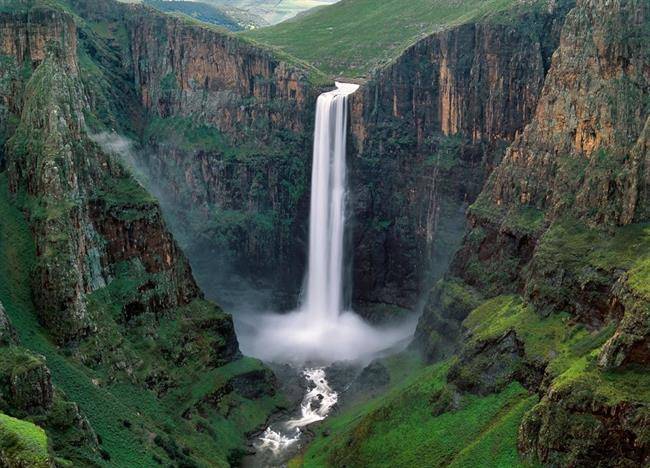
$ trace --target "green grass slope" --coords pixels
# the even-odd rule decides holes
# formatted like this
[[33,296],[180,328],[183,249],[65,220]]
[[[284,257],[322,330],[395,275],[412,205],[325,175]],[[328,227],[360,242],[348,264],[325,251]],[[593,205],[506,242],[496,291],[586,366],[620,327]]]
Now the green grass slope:
[[[452,376],[455,367],[461,366],[460,374],[468,378],[480,378],[482,362],[453,357],[447,361],[425,367],[405,375],[391,375],[392,388],[385,394],[369,401],[345,408],[338,414],[326,420],[316,431],[316,437],[301,455],[292,460],[290,466],[312,468],[327,466],[370,467],[517,467],[538,466],[537,461],[521,455],[518,450],[519,435],[522,427],[549,405],[546,392],[530,392],[514,379],[504,383],[497,392],[481,394],[462,392],[456,384],[459,376]],[[567,313],[556,313],[544,317],[518,296],[504,295],[484,301],[470,313],[463,324],[468,336],[466,347],[480,346],[513,330],[523,343],[527,358],[547,363],[546,378],[550,387],[548,394],[567,393],[575,400],[563,410],[568,425],[575,424],[575,431],[586,417],[578,409],[588,407],[614,407],[618,405],[647,408],[650,401],[650,376],[642,367],[632,366],[616,371],[601,370],[595,360],[616,328],[613,323],[596,331],[570,321]],[[393,357],[392,368],[410,369],[398,357]]]
[[22,466],[36,468],[46,468],[51,466],[51,461],[48,451],[48,444],[47,437],[44,430],[30,422],[17,419],[0,413],[0,465],[15,466]]
[[[55,346],[39,323],[32,299],[30,275],[35,263],[35,248],[30,230],[21,212],[8,196],[6,174],[0,173],[0,290],[0,300],[18,333],[22,346],[44,356],[52,375],[53,383],[65,393],[69,399],[77,403],[99,437],[107,466],[126,467],[153,467],[157,461],[171,460],[178,465],[184,462],[184,452],[190,453],[199,466],[228,466],[228,456],[241,450],[245,443],[244,434],[263,424],[266,416],[278,403],[280,396],[249,400],[234,393],[221,401],[224,411],[207,411],[201,420],[187,421],[180,416],[184,408],[191,407],[206,394],[222,387],[233,376],[263,369],[258,360],[243,358],[209,372],[199,372],[191,366],[184,370],[195,383],[188,388],[175,389],[164,398],[156,398],[153,393],[128,382],[107,383],[104,371],[101,367],[92,370],[79,364],[62,349]],[[170,321],[167,328],[179,326],[178,322]],[[204,431],[195,430],[197,425],[204,427]],[[228,408],[228,417],[224,416]]]
[[241,31],[243,28],[236,20],[214,6],[204,3],[196,2],[161,0],[146,0],[145,4],[164,12],[169,13],[177,13],[186,15],[204,22],[219,26],[231,31]]
[[343,466],[355,467],[462,466],[528,466],[518,455],[516,445],[518,427],[525,412],[536,403],[537,397],[530,394],[517,383],[513,383],[498,394],[483,396],[454,394],[446,380],[449,363],[441,363],[417,372],[383,396],[356,407],[326,421],[319,430],[315,440],[301,457],[293,461],[291,465],[304,467]]
[[247,12],[254,17],[260,18],[267,24],[275,24],[285,20],[310,9],[324,5],[334,3],[338,0],[204,0],[204,2],[210,4],[223,8],[235,8]]
[[243,33],[248,37],[260,42],[272,45],[310,63],[330,75],[352,78],[361,78],[367,75],[372,69],[397,57],[402,51],[422,37],[437,31],[503,11],[514,4],[516,0],[465,0],[461,2],[445,0],[411,0],[407,2],[400,0],[343,0],[338,3],[287,22],[270,27]]

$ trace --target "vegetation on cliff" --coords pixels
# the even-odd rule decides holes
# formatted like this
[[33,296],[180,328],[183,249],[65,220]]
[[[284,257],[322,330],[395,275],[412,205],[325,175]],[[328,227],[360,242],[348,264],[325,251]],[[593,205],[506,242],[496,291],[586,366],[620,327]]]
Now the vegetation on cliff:
[[[201,296],[185,258],[165,226],[158,204],[113,156],[105,152],[91,139],[86,121],[97,123],[125,115],[129,108],[114,104],[108,81],[86,82],[88,78],[115,71],[93,61],[97,37],[80,18],[82,66],[78,67],[76,19],[57,8],[39,6],[2,17],[5,35],[23,29],[32,47],[15,50],[12,41],[2,42],[2,51],[17,68],[29,68],[21,86],[2,86],[0,93],[14,119],[3,154],[7,164],[1,175],[0,298],[23,348],[4,347],[0,367],[0,411],[9,416],[25,418],[44,428],[58,462],[86,466],[146,466],[164,462],[195,466],[225,466],[240,457],[246,434],[263,424],[267,415],[284,402],[276,393],[272,374],[257,361],[241,357],[230,316]],[[106,114],[94,114],[94,109],[106,110]]]
[[[184,255],[167,228],[158,202],[132,175],[115,153],[127,152],[152,183],[162,179],[175,208],[172,227],[184,226],[188,239],[200,232],[200,254],[213,250],[296,284],[302,261],[293,245],[304,236],[312,105],[326,74],[370,79],[352,99],[351,199],[355,213],[355,299],[362,303],[413,306],[425,278],[434,281],[415,339],[429,362],[408,376],[399,357],[381,363],[392,377],[389,392],[371,400],[354,401],[316,429],[315,441],[292,463],[299,466],[412,466],[423,460],[432,465],[477,466],[591,465],[612,460],[624,467],[649,463],[650,253],[648,158],[648,3],[642,0],[580,0],[567,16],[571,2],[532,1],[410,2],[346,0],[285,24],[236,37],[194,21],[108,1],[17,1],[0,7],[0,437],[0,464],[225,466],[240,461],[247,434],[260,428],[270,413],[286,404],[270,372],[258,361],[240,356],[231,316],[203,298]],[[116,132],[131,137],[132,146],[109,145]],[[469,232],[463,240],[464,208],[471,203]],[[486,176],[495,170],[475,202]],[[280,47],[280,53],[255,41]]]

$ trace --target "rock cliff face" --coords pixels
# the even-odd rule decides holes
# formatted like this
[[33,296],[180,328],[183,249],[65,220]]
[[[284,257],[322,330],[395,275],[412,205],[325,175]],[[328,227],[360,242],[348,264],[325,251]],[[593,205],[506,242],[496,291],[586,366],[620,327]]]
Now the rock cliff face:
[[[2,61],[0,71],[0,167],[3,167],[4,153],[4,143],[13,131],[16,124],[16,119],[11,117],[18,114],[21,108],[22,90],[25,84],[23,79],[23,71],[28,70],[42,62],[46,55],[45,47],[46,43],[52,40],[58,42],[62,41],[73,48],[65,50],[64,60],[69,66],[75,64],[76,34],[70,34],[76,31],[70,18],[56,11],[45,8],[23,9],[16,6],[16,14],[0,13],[0,56]],[[16,21],[18,15],[20,20]]]
[[[534,363],[535,372],[544,374],[537,389],[541,400],[525,418],[519,433],[519,450],[548,464],[575,465],[590,464],[622,454],[621,466],[647,463],[647,403],[638,392],[612,391],[619,379],[635,379],[631,376],[648,371],[648,292],[638,286],[647,281],[648,165],[650,158],[647,148],[649,63],[647,2],[580,0],[567,16],[532,121],[516,137],[469,211],[471,228],[454,260],[447,278],[434,289],[415,337],[432,356],[441,357],[449,353],[448,337],[459,333],[471,341],[473,330],[457,326],[481,299],[510,293],[521,294],[537,320],[551,320],[560,313],[569,313],[574,326],[589,328],[593,338],[581,348],[570,348],[564,356],[583,353],[581,364],[559,363],[552,355]],[[467,359],[459,364],[467,376],[489,375],[490,364],[472,362],[467,348],[463,354]],[[512,378],[526,384],[530,371],[524,377],[516,375],[517,365],[508,368]],[[504,316],[484,317],[499,328]],[[524,361],[538,358],[527,348]],[[452,303],[469,304],[459,309]]]
[[[158,202],[131,176],[105,139],[90,130],[99,123],[98,111],[116,109],[103,107],[102,99],[113,91],[89,72],[102,73],[107,62],[92,60],[115,53],[110,44],[102,52],[94,49],[100,43],[83,19],[72,17],[54,8],[29,7],[25,13],[2,14],[4,37],[0,54],[4,65],[0,96],[10,117],[3,143],[6,169],[1,176],[8,181],[11,200],[26,216],[35,246],[35,265],[31,283],[36,315],[51,339],[66,350],[66,358],[54,351],[60,371],[62,359],[70,359],[81,373],[83,391],[118,381],[136,393],[145,391],[151,404],[176,410],[156,410],[142,427],[159,435],[176,428],[160,429],[163,419],[184,427],[198,458],[226,459],[244,432],[254,429],[274,406],[275,387],[270,374],[259,363],[241,357],[231,317],[204,298],[193,277],[189,264],[165,225]],[[68,409],[59,407],[48,369],[38,358],[39,365],[18,367],[9,381],[11,398],[6,398],[11,411],[54,413],[56,417],[70,416]],[[159,402],[163,397],[186,402],[186,395],[198,382],[196,375],[215,379],[229,403],[227,411],[237,413],[254,399],[267,409],[241,414],[241,427],[223,424],[224,407],[201,410],[202,417],[213,418],[195,427],[186,422],[197,410]],[[221,423],[232,439],[216,453],[204,454],[200,448]],[[146,452],[149,458],[165,444],[148,440]],[[206,381],[195,391],[197,398],[214,390],[213,385]],[[57,449],[63,452],[84,442],[65,439]],[[240,385],[229,385],[231,381],[248,383],[251,390],[239,395]],[[166,458],[192,459],[178,449]],[[3,327],[2,337],[10,337],[9,328]],[[120,400],[119,391],[110,401]],[[110,460],[110,454],[102,452],[102,457]]]
[[385,302],[412,307],[421,288],[444,271],[464,232],[464,210],[478,195],[487,176],[499,161],[506,146],[533,116],[553,51],[559,41],[559,30],[571,2],[550,3],[546,11],[522,13],[505,22],[495,19],[464,25],[430,36],[411,47],[393,64],[382,70],[352,98],[352,126],[355,154],[351,160],[355,228],[354,237],[355,264],[354,269],[355,300],[365,302]]
[[[138,164],[168,211],[170,221],[193,259],[213,251],[212,271],[203,271],[200,260],[194,262],[202,279],[213,277],[216,259],[252,277],[271,279],[272,287],[296,294],[304,270],[313,114],[320,76],[308,67],[281,58],[243,40],[176,18],[164,16],[139,7],[117,7],[110,2],[101,2],[100,13],[79,3],[81,14],[90,21],[102,21],[109,29],[122,20],[127,24],[121,48],[124,70],[145,113]],[[352,98],[350,157],[354,230],[353,299],[357,306],[384,303],[413,308],[423,287],[444,271],[452,253],[458,247],[464,228],[464,210],[476,197],[486,178],[508,144],[533,114],[566,11],[571,1],[548,4],[546,9],[521,10],[511,17],[464,25],[426,38],[405,52],[395,63],[380,72]],[[295,298],[282,305],[294,306]]]
[[[310,91],[305,71],[280,60],[273,54],[233,36],[222,33],[169,16],[154,14],[144,9],[138,8],[131,11],[127,16],[136,88],[140,95],[143,106],[162,117],[177,116],[187,117],[198,116],[222,131],[241,137],[238,133],[239,128],[259,126],[263,120],[268,126],[290,130],[302,130],[303,122],[294,115],[301,110]],[[286,108],[274,109],[270,104],[274,101],[284,101]]]
[[[352,98],[351,181],[354,228],[353,299],[357,306],[384,303],[413,308],[426,281],[442,274],[464,231],[464,208],[472,202],[505,147],[531,118],[559,35],[559,28],[570,2],[562,2],[543,11],[522,13],[514,19],[465,25],[430,37],[410,48],[395,64],[380,72]],[[223,257],[229,256],[238,270],[275,280],[274,287],[297,292],[304,266],[313,108],[319,90],[310,83],[317,75],[308,69],[292,66],[246,42],[174,19],[134,9],[127,17],[134,81],[143,106],[155,116],[144,132],[144,165],[151,180],[171,181],[161,192],[180,229],[193,225],[187,235],[204,239],[195,249],[217,251]]]
[[[176,307],[200,296],[188,266],[165,227],[155,202],[149,198],[128,200],[127,196],[145,192],[119,166],[86,137],[83,110],[87,104],[76,61],[69,58],[69,50],[75,51],[77,32],[73,21],[55,11],[48,16],[54,25],[51,35],[56,41],[41,42],[27,34],[31,57],[44,57],[41,62],[22,64],[20,58],[29,56],[26,51],[15,55],[18,67],[37,65],[24,91],[20,122],[14,135],[7,145],[7,162],[11,191],[25,193],[31,202],[30,216],[40,259],[35,288],[37,302],[44,322],[61,343],[82,338],[93,332],[95,327],[87,309],[86,295],[105,286],[115,274],[116,263],[133,260],[142,263],[148,273],[168,272],[173,289],[157,301],[159,306]],[[148,238],[139,240],[135,232],[147,232]],[[46,50],[38,52],[37,47],[41,43]],[[10,49],[2,51],[7,55],[16,51]]]
[[[641,44],[647,37],[647,9],[644,4],[631,1],[617,2],[613,5],[597,2],[583,2],[569,15],[533,120],[507,151],[502,163],[494,173],[470,213],[473,232],[457,257],[454,270],[475,285],[485,285],[486,277],[480,272],[501,261],[504,272],[500,280],[491,281],[492,287],[505,289],[518,285],[542,310],[561,309],[572,311],[584,322],[601,323],[611,314],[621,316],[610,304],[614,285],[622,272],[602,267],[589,280],[581,279],[581,272],[549,254],[556,251],[555,242],[567,235],[577,235],[580,228],[599,230],[648,221],[647,208],[648,161],[647,140],[648,117],[647,94],[649,74],[647,49]],[[582,294],[561,294],[561,287],[572,290],[582,289]],[[608,21],[597,20],[605,11],[610,12]],[[557,277],[558,269],[564,270],[564,278]],[[620,33],[629,20],[625,33]]]
[[189,252],[211,250],[243,272],[274,279],[280,288],[297,288],[302,272],[303,250],[295,240],[304,237],[308,191],[311,128],[314,103],[318,92],[309,81],[309,76],[319,76],[314,71],[279,58],[274,54],[241,39],[175,18],[136,8],[126,14],[130,61],[137,95],[150,118],[143,137],[142,165],[152,181],[165,180],[162,200],[169,209],[174,227],[195,240],[187,245]]

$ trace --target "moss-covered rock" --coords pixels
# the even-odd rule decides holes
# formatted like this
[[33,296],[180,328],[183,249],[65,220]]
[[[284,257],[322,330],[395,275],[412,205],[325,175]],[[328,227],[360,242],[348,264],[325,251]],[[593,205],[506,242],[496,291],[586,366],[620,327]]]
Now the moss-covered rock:
[[8,468],[50,468],[55,466],[53,457],[51,457],[48,448],[48,440],[45,431],[34,424],[27,421],[23,421],[0,413],[0,464]]
[[553,386],[540,402],[524,418],[519,433],[519,447],[522,452],[548,465],[575,466],[614,466],[621,467],[644,466],[650,461],[650,433],[648,429],[650,422],[650,407],[647,401],[633,401],[642,395],[621,395],[624,399],[618,402],[609,400],[603,395],[602,382],[595,378],[577,378],[558,387]]

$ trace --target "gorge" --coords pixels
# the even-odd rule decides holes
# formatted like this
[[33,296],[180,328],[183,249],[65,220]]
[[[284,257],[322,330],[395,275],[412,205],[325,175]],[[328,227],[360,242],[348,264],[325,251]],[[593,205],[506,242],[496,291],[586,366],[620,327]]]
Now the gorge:
[[440,466],[645,466],[650,464],[650,298],[649,3],[645,0],[341,0],[273,26],[231,33],[182,14],[164,14],[145,5],[103,0],[0,0],[0,466],[111,466],[289,466],[293,467]]

